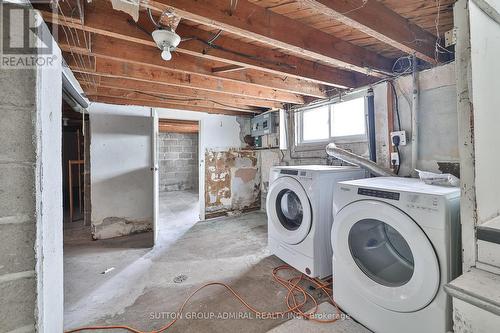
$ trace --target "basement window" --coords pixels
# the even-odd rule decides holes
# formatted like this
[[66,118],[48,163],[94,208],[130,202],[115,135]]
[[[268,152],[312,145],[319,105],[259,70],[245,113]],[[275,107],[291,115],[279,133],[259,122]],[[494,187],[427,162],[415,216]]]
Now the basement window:
[[329,142],[362,142],[367,140],[366,109],[366,97],[357,95],[355,98],[346,99],[341,101],[332,102],[298,110],[295,117],[296,129],[296,143],[303,146],[328,143]]

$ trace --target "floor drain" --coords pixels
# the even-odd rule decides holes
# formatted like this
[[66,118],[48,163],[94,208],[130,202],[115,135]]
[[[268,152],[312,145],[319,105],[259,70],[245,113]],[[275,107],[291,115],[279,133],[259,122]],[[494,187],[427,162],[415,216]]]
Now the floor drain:
[[179,275],[177,276],[173,279],[174,283],[181,283],[185,281],[186,279],[187,281],[188,276],[186,275]]

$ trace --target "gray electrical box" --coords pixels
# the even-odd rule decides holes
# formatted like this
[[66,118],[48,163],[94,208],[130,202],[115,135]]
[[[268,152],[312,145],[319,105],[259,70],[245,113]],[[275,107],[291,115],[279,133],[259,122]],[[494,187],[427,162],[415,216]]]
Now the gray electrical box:
[[279,112],[271,112],[256,116],[251,120],[251,137],[258,137],[270,134],[274,134],[278,132],[279,120]]

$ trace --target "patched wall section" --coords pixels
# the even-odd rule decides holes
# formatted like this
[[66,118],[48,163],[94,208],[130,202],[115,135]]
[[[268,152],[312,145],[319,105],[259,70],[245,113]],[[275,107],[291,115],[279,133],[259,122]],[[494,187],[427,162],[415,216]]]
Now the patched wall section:
[[198,133],[179,133],[165,132],[159,134],[158,140],[159,148],[159,164],[160,190],[165,192],[183,190],[198,190],[199,171],[198,162]]
[[258,155],[255,151],[249,150],[231,149],[226,151],[221,151],[207,150],[205,156],[206,190],[205,188],[206,211],[207,218],[225,215],[229,213],[242,212],[259,209],[261,205],[260,199],[261,191],[261,176]]

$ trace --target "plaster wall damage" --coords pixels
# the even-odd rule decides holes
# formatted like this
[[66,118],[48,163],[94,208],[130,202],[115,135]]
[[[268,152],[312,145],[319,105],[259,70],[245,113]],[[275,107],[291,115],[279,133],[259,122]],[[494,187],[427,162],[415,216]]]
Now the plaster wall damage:
[[260,199],[261,193],[261,176],[258,155],[255,151],[236,149],[231,149],[222,151],[207,150],[205,156],[205,169],[206,187],[205,191],[206,209],[206,214],[207,218],[225,215],[229,213],[242,212],[259,209],[261,205]]

